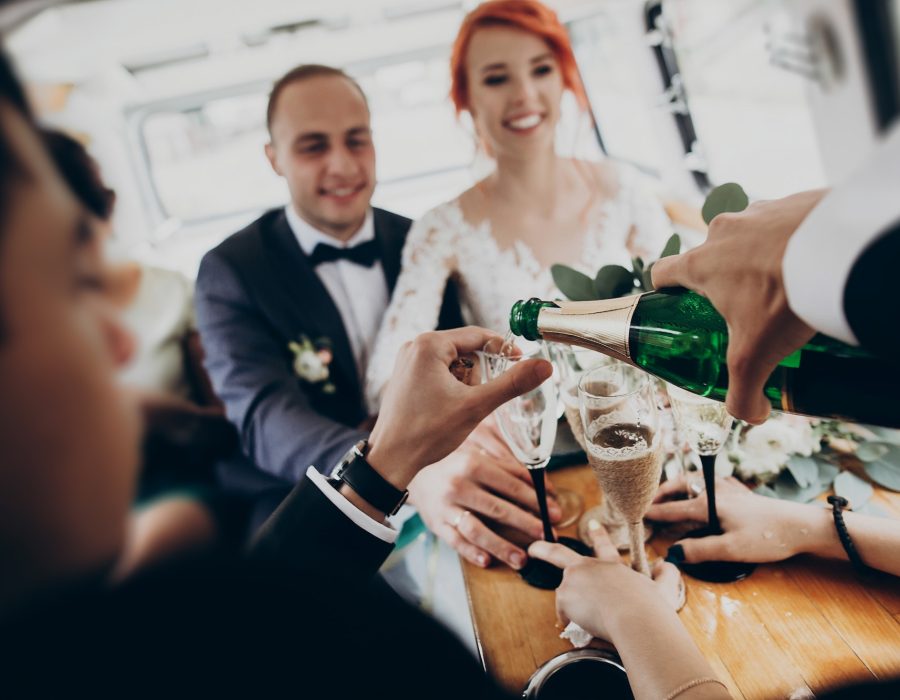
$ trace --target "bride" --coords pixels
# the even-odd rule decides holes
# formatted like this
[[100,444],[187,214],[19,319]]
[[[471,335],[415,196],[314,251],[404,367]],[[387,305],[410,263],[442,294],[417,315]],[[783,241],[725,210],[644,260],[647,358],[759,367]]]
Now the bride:
[[413,225],[404,250],[402,271],[370,362],[367,379],[369,406],[375,410],[401,344],[434,327],[447,278],[455,277],[472,322],[501,333],[507,331],[509,307],[519,298],[552,298],[561,296],[550,275],[550,266],[561,262],[593,276],[602,264],[628,264],[632,256],[657,256],[673,230],[660,203],[642,187],[634,170],[611,162],[595,163],[560,157],[556,152],[555,137],[564,90],[570,90],[584,111],[588,103],[564,27],[549,8],[533,0],[499,0],[482,4],[465,18],[453,48],[451,97],[458,112],[469,111],[482,145],[497,163],[493,173],[456,198],[429,211]]
[[[588,104],[566,32],[553,11],[535,0],[497,0],[483,3],[465,17],[451,55],[451,96],[457,111],[470,113],[482,148],[497,162],[494,172],[458,197],[431,210],[412,226],[403,253],[403,267],[367,369],[367,397],[371,414],[377,413],[381,394],[401,345],[435,326],[446,281],[455,278],[471,322],[502,333],[507,330],[509,309],[518,298],[562,296],[551,278],[550,266],[565,263],[593,276],[603,264],[628,263],[632,255],[656,256],[673,230],[659,202],[642,188],[634,171],[608,161],[594,163],[557,156],[555,138],[564,91],[571,91],[584,113]],[[471,562],[485,567],[493,556],[518,569],[526,552],[496,535],[480,521],[484,518],[527,532],[532,539],[541,536],[540,522],[526,511],[536,511],[536,501],[527,472],[487,428],[478,435],[446,461],[425,469],[410,486],[410,501],[416,505],[427,525]],[[551,501],[551,518],[560,511]]]

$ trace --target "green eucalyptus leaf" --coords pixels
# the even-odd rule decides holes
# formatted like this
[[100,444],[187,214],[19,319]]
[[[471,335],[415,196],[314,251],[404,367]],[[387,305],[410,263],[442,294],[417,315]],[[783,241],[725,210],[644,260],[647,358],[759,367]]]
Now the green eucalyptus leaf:
[[800,488],[805,488],[809,486],[813,483],[819,481],[819,466],[815,459],[809,457],[797,456],[793,456],[788,460],[787,467],[797,484]]
[[828,488],[828,484],[824,484],[817,479],[805,487],[799,486],[789,470],[784,470],[772,484],[772,488],[776,494],[778,498],[798,502],[807,502],[814,499]]
[[634,273],[636,277],[640,277],[644,269],[644,260],[639,256],[632,258],[632,264]]
[[762,484],[753,489],[753,492],[757,494],[772,498],[778,498],[778,494],[769,486],[765,484]]
[[869,501],[860,508],[854,508],[854,512],[877,517],[894,517],[894,516],[874,501]]
[[651,272],[652,268],[655,263],[655,261],[648,264],[643,271],[641,277],[642,286],[642,290],[646,292],[653,291],[654,287],[652,281]]
[[819,471],[819,481],[825,485],[830,485],[840,472],[839,467],[832,463],[824,459],[817,459]]
[[881,486],[896,491],[900,491],[900,445],[891,444],[887,453],[880,458],[869,462],[864,463],[863,467],[867,475],[875,482]]
[[590,277],[565,265],[557,264],[551,267],[551,274],[556,285],[559,289],[569,300],[576,301],[580,301],[593,300],[597,298],[594,292],[594,284]]
[[863,462],[869,462],[876,461],[887,455],[890,450],[891,444],[878,442],[869,442],[860,444],[856,452],[856,456]]
[[900,444],[900,430],[877,426],[864,426],[877,435],[882,440],[889,443]]
[[679,254],[681,249],[681,240],[679,234],[675,233],[667,241],[662,252],[659,257],[663,258]]
[[633,272],[620,265],[605,265],[598,272],[593,282],[593,289],[597,299],[606,299],[620,297],[630,294],[634,286],[634,277]]
[[708,224],[719,214],[727,212],[741,212],[749,205],[749,198],[738,183],[725,183],[713,189],[707,197],[702,208],[702,214],[704,221]]
[[844,471],[837,476],[834,481],[834,488],[835,494],[848,500],[851,508],[855,510],[865,505],[871,498],[873,494],[873,489],[872,485],[850,472]]

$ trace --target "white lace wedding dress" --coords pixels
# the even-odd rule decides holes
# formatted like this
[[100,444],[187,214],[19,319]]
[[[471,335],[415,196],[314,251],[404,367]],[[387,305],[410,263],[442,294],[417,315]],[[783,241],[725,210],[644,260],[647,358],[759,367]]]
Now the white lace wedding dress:
[[[529,246],[518,240],[511,248],[501,248],[492,234],[489,220],[474,226],[465,219],[457,198],[431,210],[413,224],[403,251],[401,272],[368,365],[366,397],[371,415],[378,412],[381,392],[391,374],[397,352],[404,343],[435,327],[447,279],[453,277],[458,284],[466,321],[504,334],[508,329],[508,314],[515,300],[533,297],[552,299],[563,296],[554,283],[550,271],[538,262]],[[660,203],[641,181],[638,173],[630,168],[616,166],[619,185],[616,195],[591,210],[587,216],[583,249],[577,269],[593,277],[602,265],[619,264],[629,266],[632,255],[654,258],[659,255],[673,229]]]

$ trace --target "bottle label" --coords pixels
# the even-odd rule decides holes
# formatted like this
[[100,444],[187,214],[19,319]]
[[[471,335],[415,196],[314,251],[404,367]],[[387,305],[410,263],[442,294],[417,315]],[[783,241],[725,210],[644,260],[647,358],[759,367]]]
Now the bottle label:
[[557,301],[558,308],[546,307],[539,312],[538,321],[538,329],[543,339],[586,347],[603,353],[620,360],[631,363],[629,341],[631,320],[636,307],[643,294],[613,299],[589,301]]

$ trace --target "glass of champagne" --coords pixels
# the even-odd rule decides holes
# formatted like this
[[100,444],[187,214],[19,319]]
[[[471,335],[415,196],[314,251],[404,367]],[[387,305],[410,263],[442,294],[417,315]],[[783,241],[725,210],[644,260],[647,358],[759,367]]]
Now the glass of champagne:
[[644,547],[643,516],[650,505],[659,485],[662,467],[662,449],[656,398],[649,376],[636,368],[620,363],[590,370],[583,375],[579,384],[579,401],[588,458],[603,494],[624,517],[628,530],[632,568],[649,576],[650,572]]
[[[495,418],[505,441],[514,455],[529,471],[536,493],[545,540],[551,542],[558,541],[585,555],[591,551],[579,541],[568,538],[555,538],[549,517],[545,485],[545,469],[552,453],[557,427],[557,391],[553,381],[549,380],[532,390],[512,399],[496,409]],[[483,380],[487,381],[500,375],[522,360],[536,358],[547,359],[548,355],[543,344],[537,344],[529,351],[517,352],[509,345],[489,342],[481,354]],[[561,570],[546,562],[530,559],[520,572],[523,578],[532,585],[542,588],[557,588],[562,578]]]
[[[577,388],[580,377],[586,370],[596,366],[612,363],[617,361],[598,352],[559,343],[547,342],[545,344],[554,367],[554,375],[559,395],[557,416],[564,416],[574,439],[581,450],[585,450],[578,400]],[[584,499],[576,492],[563,488],[556,488],[556,498],[562,512],[558,527],[566,527],[577,521],[584,510]]]
[[[667,388],[679,435],[700,457],[707,500],[708,525],[689,532],[684,536],[693,538],[723,534],[717,511],[715,487],[715,465],[717,456],[730,435],[733,419],[728,413],[723,403],[710,400],[667,383]],[[743,579],[751,574],[756,565],[739,562],[704,562],[695,564],[682,563],[678,565],[685,573],[702,580],[712,582],[729,582]]]

